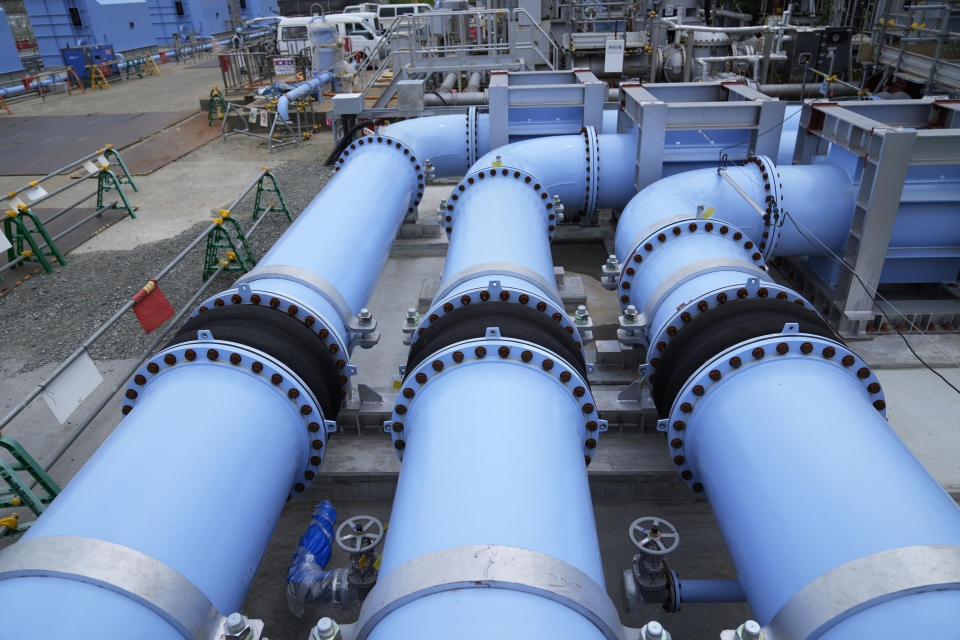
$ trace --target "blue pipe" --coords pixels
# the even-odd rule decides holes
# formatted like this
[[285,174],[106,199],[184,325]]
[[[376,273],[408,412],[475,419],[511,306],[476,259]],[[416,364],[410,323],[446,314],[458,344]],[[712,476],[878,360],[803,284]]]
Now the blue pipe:
[[[282,391],[246,369],[202,360],[165,368],[151,379],[135,407],[22,538],[24,542],[50,536],[76,536],[118,543],[146,554],[172,568],[198,587],[225,614],[239,609],[293,483],[306,466],[311,441],[297,408]],[[63,637],[63,618],[48,615],[52,597],[84,636],[113,640],[135,637],[182,640],[182,635],[148,608],[99,586],[78,580],[49,576],[0,580],[0,599],[19,615],[5,617],[5,634],[22,639]],[[16,552],[19,542],[5,553]]]
[[[162,351],[137,373],[125,394],[125,419],[18,544],[2,552],[8,558],[32,540],[62,540],[64,535],[110,541],[148,555],[199,588],[222,616],[238,610],[287,497],[301,492],[315,475],[324,455],[328,425],[316,398],[294,372],[268,354],[207,335],[200,342],[179,344]],[[257,271],[271,270],[270,277],[249,280],[204,302],[194,314],[227,304],[269,304],[306,322],[304,313],[315,314],[309,324],[332,347],[342,345],[342,361],[349,353],[348,315],[366,303],[400,223],[423,189],[414,152],[383,137],[354,143],[342,156],[335,176],[261,261]],[[92,637],[119,640],[133,635],[163,640],[184,637],[165,617],[132,597],[76,579],[0,573],[2,600],[22,614],[6,626],[18,639],[61,637],[63,619],[48,614],[51,593],[64,600],[73,627]],[[389,176],[378,189],[369,189],[370,176]],[[316,251],[316,238],[326,238],[325,251]],[[350,215],[341,215],[344,202],[351,202]],[[116,498],[109,510],[101,508],[108,497]],[[117,581],[130,580],[120,569]]]
[[[857,185],[843,168],[835,164],[787,165],[777,167],[765,157],[756,162],[727,168],[726,173],[762,208],[771,208],[769,220],[765,220],[715,169],[702,169],[669,176],[649,185],[633,198],[624,210],[618,223],[616,242],[618,259],[625,260],[645,231],[665,215],[696,216],[698,207],[715,210],[714,216],[736,226],[749,237],[755,239],[764,258],[782,257],[822,256],[823,248],[806,237],[812,235],[837,254],[842,254],[853,216]],[[960,197],[960,172],[951,167],[920,167],[909,176],[904,188],[890,243],[891,252],[881,276],[881,282],[916,282],[955,279],[958,266],[957,258],[943,258],[942,249],[960,246],[960,228],[948,221]],[[804,231],[782,217],[785,211],[803,227]],[[829,282],[834,276],[829,266],[824,266],[824,280]]]
[[710,580],[696,579],[686,579],[678,578],[678,604],[689,603],[712,603],[745,602],[746,597],[738,579],[714,579]]
[[[960,545],[960,509],[887,425],[861,380],[834,360],[818,355],[765,358],[710,387],[686,417],[684,448],[692,474],[700,479],[716,516],[754,615],[765,625],[791,597],[816,578],[841,565],[878,552],[917,545]],[[937,638],[950,626],[936,626],[955,616],[960,596],[955,590],[945,611],[940,598],[915,598],[909,619],[934,621],[932,625],[921,624]],[[875,626],[866,636],[838,632],[837,638],[877,637],[903,619],[897,606],[887,615],[872,613]],[[781,337],[760,338],[748,346],[773,352]],[[704,365],[706,371],[729,359],[737,345]],[[763,479],[755,485],[749,478]]]
[[[709,356],[676,395],[661,427],[666,433],[674,463],[689,486],[709,499],[756,619],[777,629],[777,613],[811,582],[837,568],[883,551],[921,545],[960,546],[960,509],[891,430],[884,419],[885,404],[877,377],[860,359],[834,340],[785,330],[781,335],[761,335]],[[810,308],[801,296],[766,279],[758,246],[728,219],[730,211],[743,211],[723,188],[723,179],[715,173],[695,172],[715,189],[699,189],[696,181],[679,177],[664,179],[638,194],[625,210],[617,236],[617,254],[626,260],[620,283],[621,304],[653,309],[645,320],[651,341],[645,373],[649,378],[659,372],[657,361],[671,335],[682,335],[692,316],[740,298],[780,298]],[[862,614],[850,611],[830,616],[816,627],[815,637],[833,627],[828,637],[838,639],[879,637],[903,619],[905,606],[933,637],[941,637],[960,600],[960,593],[910,595],[905,593],[871,602]],[[730,173],[747,189],[752,174],[773,173],[767,164]],[[696,205],[716,206],[717,215],[707,220],[693,216]],[[808,192],[810,216],[829,203],[829,192],[823,202]],[[792,629],[790,637],[808,637],[809,629]],[[757,212],[746,222],[759,230]],[[663,283],[672,281],[675,289],[664,293]],[[782,167],[784,184],[793,176]],[[890,526],[891,518],[909,527]]]
[[[574,567],[597,585],[603,585],[603,574],[584,459],[592,453],[598,420],[585,382],[562,359],[532,343],[499,337],[498,333],[449,345],[430,355],[413,371],[408,371],[390,426],[403,462],[380,569],[381,584],[406,563],[430,553],[466,545],[493,545],[537,551]],[[495,305],[534,304],[533,300],[558,298],[549,246],[552,229],[545,189],[525,173],[508,166],[484,167],[478,163],[453,191],[447,225],[450,241],[444,275],[430,314],[442,314],[456,304]],[[509,630],[510,637],[599,639],[604,636],[588,619],[549,598],[495,587],[482,589],[462,589],[422,596],[400,607],[373,627],[370,640],[413,637],[485,639]],[[456,279],[467,270],[491,265],[496,273]],[[493,280],[512,292],[506,299],[499,296]],[[529,292],[530,301],[522,302],[517,292]],[[558,526],[563,535],[550,535]],[[540,312],[554,311],[545,304]],[[375,591],[366,601],[376,601]]]
[[[405,416],[403,461],[381,565],[380,580],[409,560],[429,552],[464,545],[504,545],[542,552],[577,567],[600,585],[604,583],[593,512],[582,451],[585,432],[581,409],[569,391],[557,379],[518,360],[505,361],[495,356],[496,349],[487,347],[494,359],[478,361],[471,354],[483,341],[458,344],[472,359],[437,376],[420,389]],[[392,613],[375,627],[370,640],[422,637],[485,640],[508,629],[510,637],[599,639],[603,636],[584,618],[561,604],[533,595],[493,588],[445,592],[420,598]]]
[[285,121],[289,120],[288,109],[291,101],[297,100],[309,95],[318,96],[320,91],[321,87],[334,79],[334,75],[328,71],[324,71],[315,77],[309,80],[296,85],[295,88],[286,93],[278,99],[277,110],[280,117]]
[[[468,150],[464,140],[469,134],[470,120],[467,115],[440,115],[424,118],[415,118],[396,122],[380,128],[379,133],[392,137],[417,150],[422,159],[429,159],[436,170],[436,178],[457,177],[461,176],[469,169]],[[477,140],[481,153],[485,153],[489,148],[489,114],[476,114],[477,127],[480,131]]]

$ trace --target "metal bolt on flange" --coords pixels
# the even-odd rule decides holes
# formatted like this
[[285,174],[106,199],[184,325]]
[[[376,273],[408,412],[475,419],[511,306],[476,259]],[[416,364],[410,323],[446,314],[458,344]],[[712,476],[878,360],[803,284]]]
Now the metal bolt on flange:
[[420,319],[420,315],[415,308],[408,308],[406,315],[406,324],[409,326],[415,326],[419,323]]
[[662,624],[656,621],[650,621],[641,628],[641,636],[643,640],[671,640],[672,636],[668,631],[663,628]]
[[322,617],[315,625],[311,632],[311,640],[338,640],[342,637],[340,627],[335,621],[328,617]]
[[553,209],[555,213],[557,222],[564,222],[564,216],[565,208],[561,201],[560,196],[555,194],[552,199]]
[[618,280],[620,272],[620,264],[615,254],[610,254],[605,262],[602,266],[601,283],[605,290],[616,290],[618,285]]
[[623,316],[625,324],[636,324],[639,320],[639,311],[635,305],[630,304],[624,309]]
[[372,320],[372,314],[368,308],[362,308],[358,314],[358,319],[360,323],[364,325],[369,324]]
[[737,636],[738,640],[763,640],[763,633],[759,623],[753,620],[748,620],[737,629]]
[[248,620],[245,616],[238,612],[233,612],[227,618],[224,627],[224,633],[222,637],[226,640],[246,640],[252,636],[252,631]]
[[575,324],[586,324],[590,319],[589,313],[585,305],[579,305],[575,312]]

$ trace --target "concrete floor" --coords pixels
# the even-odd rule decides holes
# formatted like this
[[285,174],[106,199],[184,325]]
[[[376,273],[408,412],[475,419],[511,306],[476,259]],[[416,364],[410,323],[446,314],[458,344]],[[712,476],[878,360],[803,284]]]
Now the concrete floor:
[[[619,601],[619,574],[629,563],[634,550],[626,538],[627,524],[641,515],[657,515],[672,521],[683,533],[682,545],[669,561],[682,575],[698,578],[733,578],[733,569],[708,504],[693,497],[675,475],[660,435],[646,433],[606,434],[590,472],[608,592]],[[323,475],[285,508],[246,600],[245,613],[266,620],[270,638],[303,638],[313,619],[298,620],[287,611],[284,580],[287,566],[316,502],[331,498],[343,518],[367,512],[387,521],[399,466],[388,438],[346,431],[333,437]],[[324,157],[330,140],[319,134],[309,143],[268,155],[258,141],[244,139],[216,140],[140,180],[142,191],[132,197],[141,207],[139,220],[121,222],[76,251],[96,255],[108,249],[135,250],[146,243],[169,237],[208,217],[247,185],[263,164]],[[887,394],[888,416],[892,427],[955,498],[960,494],[960,436],[956,429],[960,398],[913,358],[895,335],[851,344],[876,369]],[[424,281],[443,272],[443,241],[411,251],[398,245],[378,282],[370,306],[381,324],[382,342],[370,351],[357,351],[353,360],[361,370],[356,380],[390,395],[398,365],[406,361],[407,349],[400,340],[399,326],[407,307],[416,307]],[[83,96],[51,96],[46,102],[20,103],[15,110],[29,108],[43,115],[194,108],[219,79],[218,69],[192,69],[165,64],[162,77],[117,83],[112,91],[89,92]],[[679,614],[667,615],[652,604],[639,614],[624,617],[624,623],[638,626],[649,619],[660,619],[679,638],[708,638],[743,621],[750,613],[745,605],[691,605]],[[600,287],[595,275],[606,251],[601,238],[585,243],[557,244],[554,255],[570,275],[582,278],[588,305],[601,329],[609,332],[617,314],[615,299]],[[58,425],[42,401],[37,400],[7,429],[43,462],[74,424]],[[52,472],[54,479],[65,485],[119,421],[119,401],[116,397]],[[9,408],[53,368],[51,364],[35,370],[0,356],[0,411]],[[960,335],[938,336],[933,344],[911,336],[917,350],[955,384],[960,385],[960,371],[951,362],[960,360]],[[73,417],[83,416],[130,364],[129,360],[113,359],[96,362],[105,380]],[[425,223],[450,187],[430,187],[421,209]],[[0,191],[22,185],[27,179],[0,177]],[[343,566],[347,558],[336,550],[329,566]]]

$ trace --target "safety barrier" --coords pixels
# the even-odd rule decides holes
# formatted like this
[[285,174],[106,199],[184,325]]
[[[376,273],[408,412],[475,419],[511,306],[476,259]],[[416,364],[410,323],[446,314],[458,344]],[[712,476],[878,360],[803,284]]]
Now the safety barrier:
[[[202,243],[206,241],[203,283],[176,314],[170,307],[168,317],[145,332],[159,330],[154,340],[138,357],[134,366],[118,378],[116,385],[67,436],[46,463],[41,466],[16,440],[0,434],[0,447],[10,452],[16,462],[0,461],[0,477],[9,489],[0,492],[0,509],[25,505],[38,517],[61,489],[48,475],[49,471],[102,411],[118,391],[125,387],[128,380],[156,350],[172,329],[176,328],[218,276],[225,271],[248,270],[257,262],[245,243],[270,213],[281,213],[293,221],[275,177],[268,167],[264,167],[251,184],[227,208],[219,210],[219,216],[83,342],[41,382],[23,397],[21,401],[0,420],[0,430],[7,428],[43,391],[51,389],[60,376],[74,367],[95,367],[86,350],[132,309],[139,316],[137,305],[150,305],[149,296],[157,296],[169,306],[156,284]],[[228,232],[222,227],[227,220],[231,222],[229,226],[237,232],[248,252],[242,258],[238,252],[217,251],[208,271],[211,236]],[[253,223],[244,236],[239,222],[232,217],[239,204],[256,187],[251,218]],[[26,530],[33,522],[19,522],[19,513],[0,518],[0,537],[16,535]],[[65,415],[56,416],[64,423],[83,400],[74,400],[75,406]],[[19,475],[25,471],[33,480],[31,484]],[[39,496],[33,489],[39,484],[43,491]],[[276,202],[265,202],[270,195],[276,195]],[[231,236],[231,241],[237,242],[237,236]]]
[[223,119],[227,110],[227,104],[219,90],[218,86],[214,85],[209,93],[208,110],[208,126],[212,126],[214,121]]
[[[321,128],[319,114],[314,110],[312,97],[292,102],[289,112],[291,119],[286,121],[276,110],[277,100],[271,100],[264,106],[245,105],[228,102],[222,119],[221,130],[224,139],[234,135],[243,135],[267,140],[269,151],[308,139]],[[227,129],[228,121],[238,126]],[[261,131],[254,130],[251,125],[257,126]],[[231,113],[235,118],[230,120]]]
[[[128,185],[138,192],[137,185],[117,151],[110,144],[106,146],[9,193],[0,202],[0,211],[4,212],[3,227],[8,262],[0,267],[1,272],[27,262],[38,262],[47,273],[52,272],[54,262],[66,264],[65,258],[54,242],[110,208],[125,210],[131,218],[136,218],[135,212],[137,208],[130,204],[122,185]],[[94,178],[98,184],[96,190],[86,195],[44,220],[40,220],[32,209],[36,205]],[[47,225],[96,195],[96,210],[54,236],[50,235],[46,229]],[[65,172],[79,169],[87,174],[48,193],[41,184]],[[116,193],[116,200],[106,202],[110,193]]]

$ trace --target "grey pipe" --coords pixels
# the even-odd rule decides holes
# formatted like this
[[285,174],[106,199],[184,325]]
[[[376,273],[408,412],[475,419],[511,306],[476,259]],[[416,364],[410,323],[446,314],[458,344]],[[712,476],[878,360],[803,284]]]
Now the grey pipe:
[[469,77],[468,83],[464,90],[466,92],[479,92],[482,79],[482,75],[481,72],[472,72]]
[[[805,84],[801,83],[767,84],[760,84],[759,91],[771,97],[784,98],[806,98],[819,96],[819,90],[821,83],[813,81]],[[857,89],[836,83],[832,83],[831,88],[834,96],[853,96],[857,94]],[[805,91],[806,95],[802,95]]]
[[[438,106],[469,106],[484,105],[488,104],[488,94],[486,90],[480,91],[475,91],[468,90],[456,93],[450,92],[425,93],[424,97],[424,105],[433,107]],[[619,88],[608,88],[607,93],[606,101],[611,102],[617,102],[619,99]]]
[[450,92],[456,85],[458,74],[453,72],[449,72],[451,73],[447,73],[438,91],[442,93],[446,92]]

